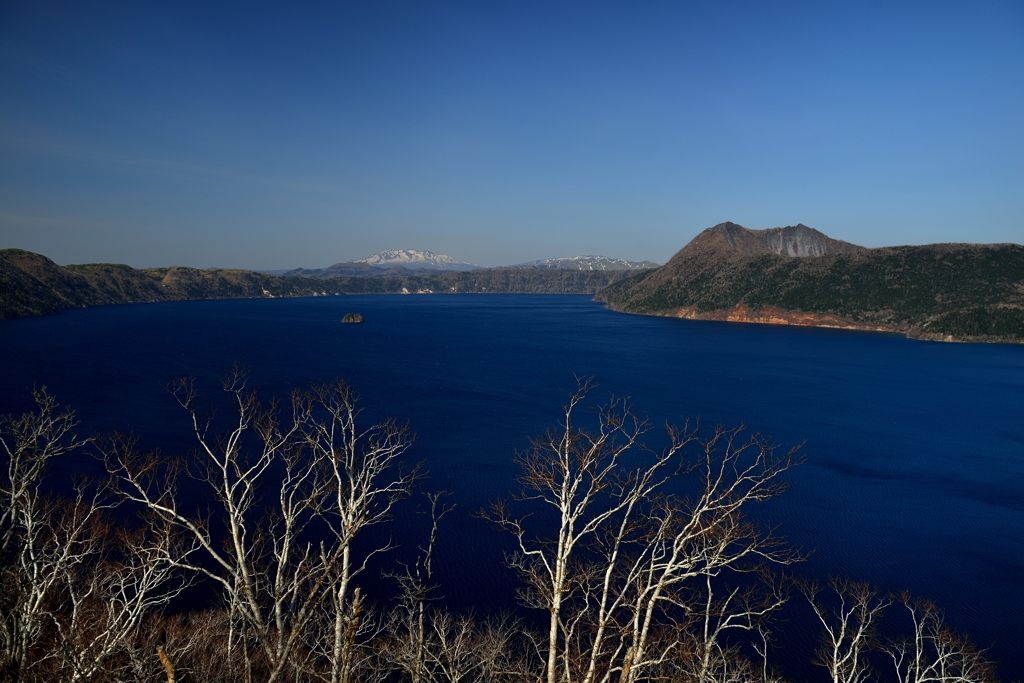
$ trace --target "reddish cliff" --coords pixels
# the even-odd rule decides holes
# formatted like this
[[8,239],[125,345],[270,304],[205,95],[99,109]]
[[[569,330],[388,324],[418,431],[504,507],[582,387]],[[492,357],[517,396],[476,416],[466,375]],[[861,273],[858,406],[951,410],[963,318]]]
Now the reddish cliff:
[[682,307],[662,314],[668,317],[674,317],[697,320],[716,320],[720,321],[803,326],[890,332],[899,331],[893,326],[860,323],[832,315],[783,310],[776,307],[764,307],[756,309],[740,304],[730,309],[705,312],[698,312],[695,306]]

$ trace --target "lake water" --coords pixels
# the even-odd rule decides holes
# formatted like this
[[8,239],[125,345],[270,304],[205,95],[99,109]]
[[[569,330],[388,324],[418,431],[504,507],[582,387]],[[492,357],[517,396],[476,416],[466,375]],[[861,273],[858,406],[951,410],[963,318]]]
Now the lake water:
[[[565,392],[574,387],[574,375],[593,375],[601,385],[596,395],[625,394],[657,424],[692,417],[733,425],[743,422],[788,447],[805,441],[806,462],[790,474],[791,489],[762,510],[796,544],[816,552],[796,570],[806,576],[844,575],[930,598],[946,610],[948,621],[990,648],[1007,680],[1024,676],[1024,346],[924,343],[882,334],[637,317],[608,312],[584,296],[505,295],[357,296],[282,300],[207,301],[107,307],[66,312],[56,317],[0,322],[0,413],[27,410],[31,386],[46,384],[62,403],[75,408],[87,431],[134,430],[145,444],[176,452],[191,448],[184,413],[160,387],[173,376],[196,374],[209,400],[216,400],[215,381],[237,361],[249,367],[261,389],[278,394],[310,380],[343,377],[362,391],[368,420],[391,414],[410,421],[418,439],[412,455],[430,470],[429,488],[451,490],[459,512],[445,520],[438,562],[443,593],[452,606],[510,607],[515,599],[493,530],[470,514],[514,488],[512,454],[558,419]],[[368,321],[360,326],[339,324],[346,311],[361,312]]]

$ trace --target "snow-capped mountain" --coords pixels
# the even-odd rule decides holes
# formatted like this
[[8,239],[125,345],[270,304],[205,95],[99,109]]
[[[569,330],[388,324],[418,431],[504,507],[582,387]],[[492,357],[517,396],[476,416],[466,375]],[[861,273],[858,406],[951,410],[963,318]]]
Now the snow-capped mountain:
[[400,266],[412,269],[450,270],[473,270],[481,267],[473,264],[458,261],[449,256],[428,251],[410,250],[385,250],[367,257],[357,259],[352,263],[364,263],[375,267],[386,268]]
[[563,269],[576,270],[637,270],[657,267],[661,264],[650,261],[635,262],[621,259],[590,255],[543,259],[515,265],[510,267],[517,268]]

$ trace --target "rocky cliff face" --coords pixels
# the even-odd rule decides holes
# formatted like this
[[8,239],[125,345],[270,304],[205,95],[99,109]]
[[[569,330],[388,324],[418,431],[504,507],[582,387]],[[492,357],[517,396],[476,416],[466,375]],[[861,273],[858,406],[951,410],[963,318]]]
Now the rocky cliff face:
[[790,311],[770,306],[754,309],[743,304],[739,304],[731,308],[704,312],[699,311],[696,306],[688,306],[664,313],[668,317],[676,317],[685,319],[801,326],[808,327],[822,327],[871,331],[896,332],[897,328],[890,324],[875,324],[868,322],[859,322],[833,315],[811,313],[800,311]]
[[831,238],[817,230],[801,224],[795,226],[779,227],[761,230],[752,230],[731,222],[724,222],[704,231],[693,240],[681,251],[717,249],[744,255],[773,254],[790,257],[804,257],[843,253],[857,253],[866,251],[866,248],[843,241]]
[[833,239],[814,229],[799,223],[798,225],[750,232],[760,233],[760,237],[771,250],[780,255],[794,257],[820,256],[829,254],[850,253],[859,253],[867,250],[863,247],[839,240]]

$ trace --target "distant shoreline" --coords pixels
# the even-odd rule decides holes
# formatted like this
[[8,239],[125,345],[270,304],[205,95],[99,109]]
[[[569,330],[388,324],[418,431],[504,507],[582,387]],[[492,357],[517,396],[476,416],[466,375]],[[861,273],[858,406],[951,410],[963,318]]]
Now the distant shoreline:
[[[204,300],[298,298],[368,294],[418,295],[441,294],[542,294],[589,295],[612,311],[684,319],[845,329],[892,333],[923,341],[1024,344],[1024,307],[1012,297],[990,292],[983,281],[971,285],[987,295],[971,298],[948,290],[958,281],[955,273],[931,273],[943,257],[978,279],[991,270],[1012,293],[1016,277],[1024,293],[1024,247],[1005,245],[984,248],[973,245],[934,245],[925,247],[888,248],[853,254],[793,258],[771,255],[742,256],[714,265],[715,290],[706,284],[684,285],[697,269],[693,267],[666,279],[674,264],[641,271],[599,271],[535,268],[501,268],[394,275],[316,277],[271,275],[254,271],[179,267],[138,269],[116,264],[58,265],[45,256],[21,250],[0,250],[0,320],[53,315],[65,310],[117,304]],[[958,300],[957,306],[908,306],[906,294],[895,285],[879,291],[875,282],[907,271],[916,277],[899,286],[908,291],[931,287],[935,293],[914,291],[924,301]],[[847,288],[852,279],[867,295],[846,292],[839,300],[842,306],[832,305],[834,281]],[[718,307],[693,297],[710,295]],[[757,283],[758,291],[749,290],[749,282]],[[868,307],[872,300],[880,301],[880,307]],[[969,266],[956,265],[967,259]]]
[[277,276],[245,270],[175,267],[148,269],[137,269],[117,264],[58,265],[45,256],[21,250],[0,250],[0,320],[55,314],[68,309],[133,302],[144,303],[182,300],[284,298],[312,297],[354,294],[439,294],[462,293],[495,294],[593,294],[609,284],[630,275],[631,271],[581,271],[565,269],[520,268],[479,269],[471,271],[446,271],[400,275],[319,277]]

